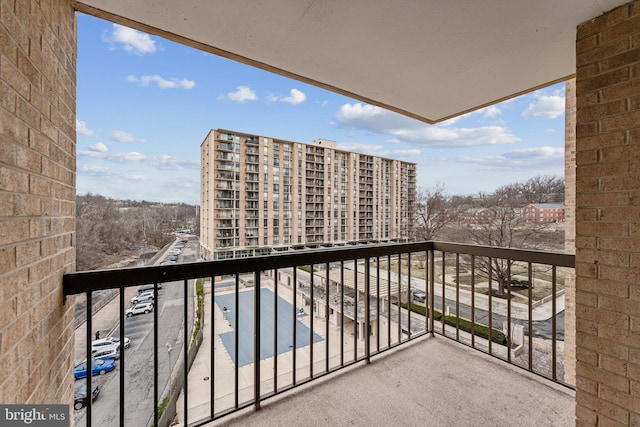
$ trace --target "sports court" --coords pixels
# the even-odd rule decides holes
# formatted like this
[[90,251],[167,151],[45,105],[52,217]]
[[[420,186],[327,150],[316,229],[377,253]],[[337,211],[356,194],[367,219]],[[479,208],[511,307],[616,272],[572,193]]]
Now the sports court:
[[[238,357],[238,366],[241,367],[253,363],[254,307],[254,289],[239,292],[239,310],[238,314],[239,328],[235,324],[235,294],[231,293],[214,296],[216,304],[224,314],[234,331],[225,332],[219,335],[229,355],[233,361],[235,357],[235,347],[234,342],[235,332],[238,331],[239,350]],[[261,360],[267,359],[274,356],[274,332],[275,328],[274,321],[274,294],[271,290],[263,288],[261,292],[260,333],[261,346],[260,355]],[[291,304],[279,296],[277,300],[278,322],[277,355],[293,350],[293,308]],[[296,319],[296,347],[301,348],[309,345],[310,337],[310,331],[308,327]],[[313,333],[313,343],[324,340],[319,334]]]

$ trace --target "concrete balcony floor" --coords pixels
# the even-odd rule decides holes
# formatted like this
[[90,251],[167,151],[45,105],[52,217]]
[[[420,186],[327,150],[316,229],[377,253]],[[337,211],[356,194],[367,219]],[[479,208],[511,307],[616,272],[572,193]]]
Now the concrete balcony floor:
[[574,392],[566,388],[443,337],[435,336],[420,339],[372,359],[371,365],[358,364],[264,402],[257,412],[252,407],[208,425],[249,426],[446,426],[575,426],[574,405]]

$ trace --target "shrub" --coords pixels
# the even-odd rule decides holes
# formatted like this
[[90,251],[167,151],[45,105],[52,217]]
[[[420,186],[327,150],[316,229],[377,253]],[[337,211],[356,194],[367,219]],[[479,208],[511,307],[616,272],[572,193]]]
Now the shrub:
[[[466,319],[458,318],[455,316],[445,316],[445,324],[454,327],[458,325],[459,329],[469,333],[471,333],[473,328],[474,335],[478,336],[482,338],[488,339],[489,335],[489,328],[483,325],[476,324],[472,326],[472,322]],[[503,332],[493,329],[491,332],[491,340],[496,343],[502,345],[507,345],[507,338]],[[421,305],[411,304],[411,311],[424,316],[426,313],[426,307]],[[441,321],[442,317],[442,313],[434,310],[434,321]],[[404,303],[401,306],[406,309],[408,304]]]

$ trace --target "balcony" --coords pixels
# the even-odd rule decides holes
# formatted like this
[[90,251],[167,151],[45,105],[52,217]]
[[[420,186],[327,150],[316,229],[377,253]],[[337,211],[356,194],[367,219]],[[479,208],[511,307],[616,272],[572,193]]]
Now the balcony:
[[[275,255],[161,266],[75,273],[64,275],[64,295],[85,294],[87,322],[75,331],[78,343],[91,341],[93,331],[105,322],[121,336],[132,336],[132,347],[122,353],[115,374],[118,380],[101,387],[101,396],[117,395],[115,406],[105,409],[100,399],[86,409],[86,425],[102,425],[104,411],[123,425],[143,424],[168,425],[176,416],[181,425],[203,425],[218,419],[245,425],[268,425],[296,425],[304,420],[317,424],[391,425],[399,422],[414,425],[513,425],[515,420],[526,420],[527,425],[569,425],[574,416],[572,390],[563,380],[563,277],[573,271],[574,257],[570,255],[436,242],[334,247],[315,251],[293,251]],[[157,310],[127,319],[125,303],[140,284],[162,284],[154,293]],[[94,315],[95,300],[106,291],[121,295]],[[91,357],[91,348],[85,345],[75,357]],[[151,390],[140,398],[129,390]],[[103,378],[86,378],[87,387]],[[494,295],[501,292],[512,296],[508,299]],[[139,330],[145,319],[148,331]],[[299,387],[300,393],[286,393]]]

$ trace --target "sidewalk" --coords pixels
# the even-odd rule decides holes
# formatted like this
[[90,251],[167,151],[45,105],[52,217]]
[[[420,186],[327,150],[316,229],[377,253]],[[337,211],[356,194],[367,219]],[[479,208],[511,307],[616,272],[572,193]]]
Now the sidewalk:
[[[532,309],[532,321],[542,321],[549,320],[553,315],[553,305],[551,299],[547,302],[540,304]],[[511,318],[525,321],[529,319],[528,310],[528,305],[520,302],[511,301]],[[491,297],[492,312],[502,315],[506,317],[508,312],[508,300],[496,297]],[[456,301],[456,290],[455,285],[451,285],[446,282],[453,282],[453,276],[446,278],[445,291],[445,299],[452,301]],[[489,299],[488,295],[480,294],[476,292],[475,297],[475,308],[488,311]],[[464,289],[459,289],[459,299],[460,303],[471,306],[472,292]],[[565,300],[564,293],[556,297],[556,315],[565,310]],[[424,279],[412,278],[411,281],[412,287],[416,287],[420,289],[428,289],[427,284]],[[434,287],[434,294],[437,296],[442,296],[442,283],[436,283]],[[375,268],[370,268],[370,274],[375,278],[377,273]],[[364,273],[364,267],[359,265],[357,270]],[[392,277],[397,277],[396,273],[392,272]],[[403,280],[403,284],[406,284],[406,280]]]
[[[203,309],[204,319],[202,323],[203,341],[191,367],[188,374],[188,409],[191,420],[203,419],[210,416],[210,390],[212,378],[210,378],[211,371],[210,362],[210,352],[205,350],[211,348],[211,310]],[[176,416],[174,422],[169,425],[173,426],[183,426],[184,418],[184,388],[182,388],[176,403]],[[212,291],[210,281],[205,281],[203,286],[204,298],[204,307],[210,307]],[[233,381],[233,378],[229,378],[228,381]],[[221,358],[217,357],[213,360],[218,360]]]

